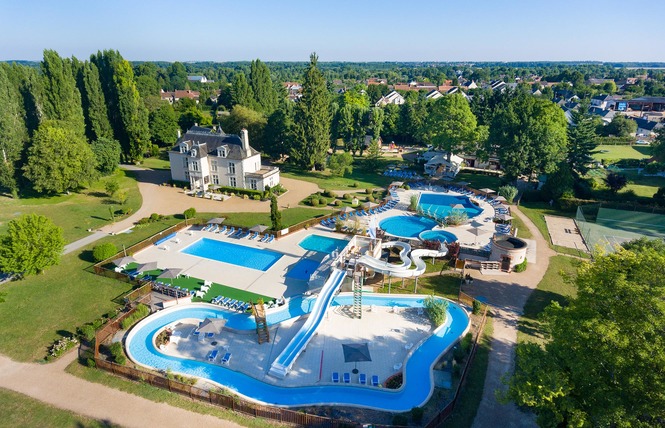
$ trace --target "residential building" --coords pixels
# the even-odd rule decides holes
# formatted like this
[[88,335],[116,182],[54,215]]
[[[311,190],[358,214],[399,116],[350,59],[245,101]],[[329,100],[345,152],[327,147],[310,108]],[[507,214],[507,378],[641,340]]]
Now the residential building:
[[188,98],[196,101],[198,105],[200,93],[197,91],[189,90],[185,90],[165,91],[160,89],[160,95],[161,99],[173,103],[179,100],[184,98]]
[[434,90],[432,91],[426,95],[426,99],[437,99],[443,97],[443,94],[437,90]]
[[384,106],[388,104],[392,104],[401,105],[405,103],[404,97],[396,91],[393,91],[388,94],[380,98],[375,104],[378,108]]
[[247,129],[241,130],[241,136],[224,134],[221,128],[211,129],[195,126],[187,131],[176,143],[169,153],[172,180],[176,181],[188,182],[192,190],[198,190],[207,191],[210,186],[226,186],[263,191],[278,184],[280,179],[279,168],[262,166],[260,153],[250,146]]
[[477,89],[478,87],[478,86],[474,80],[471,80],[466,82],[461,86],[466,89],[468,90],[473,89]]
[[637,128],[636,135],[639,137],[652,137],[656,135],[657,130],[663,127],[663,123],[659,122],[651,121],[646,118],[632,118],[637,124]]
[[438,177],[440,176],[455,177],[459,172],[461,170],[465,160],[461,157],[453,154],[449,156],[448,152],[427,152],[422,156],[426,159],[429,157],[424,167],[424,172],[429,175]]
[[369,78],[367,81],[367,85],[387,85],[387,79],[379,78]]
[[602,109],[606,109],[609,108],[609,102],[613,101],[611,96],[606,94],[603,94],[595,96],[591,99],[591,106],[597,107]]
[[590,107],[589,109],[589,113],[593,115],[600,116],[604,123],[606,125],[612,122],[617,113],[615,110],[606,110],[599,107]]
[[192,82],[207,83],[214,83],[214,81],[213,80],[209,80],[204,76],[192,75],[194,76],[187,76],[187,80]]

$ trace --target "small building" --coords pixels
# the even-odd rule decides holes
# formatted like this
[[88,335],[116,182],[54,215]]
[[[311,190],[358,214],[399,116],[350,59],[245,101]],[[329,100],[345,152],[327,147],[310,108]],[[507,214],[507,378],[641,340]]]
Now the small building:
[[597,107],[601,109],[608,109],[609,107],[608,103],[612,100],[612,96],[608,95],[601,94],[601,95],[594,96],[591,100],[591,105],[595,107]]
[[501,271],[510,272],[519,264],[525,261],[528,246],[527,242],[519,238],[508,235],[499,235],[494,237],[491,243],[491,251],[489,260],[499,262]]
[[648,118],[632,118],[637,124],[637,128],[636,135],[640,137],[652,137],[656,135],[657,130],[663,127],[663,123],[648,120]]
[[464,162],[463,158],[454,154],[450,155],[450,160],[447,152],[439,152],[427,160],[423,171],[431,176],[441,176],[454,177],[458,174],[462,167]]
[[375,104],[375,106],[380,107],[390,104],[401,105],[405,103],[404,97],[396,91],[393,91],[388,94],[380,98]]
[[194,76],[187,76],[187,80],[192,82],[207,83],[214,83],[214,81],[213,80],[209,80],[204,76],[196,75],[192,75]]
[[589,107],[589,113],[592,115],[600,116],[603,121],[605,125],[611,123],[617,113],[615,110],[607,110],[597,107]]
[[471,80],[466,82],[461,86],[466,89],[468,90],[473,89],[477,89],[478,87],[478,86],[474,80]]
[[279,168],[262,166],[261,161],[261,154],[249,145],[249,139],[247,130],[243,129],[240,136],[225,134],[220,127],[216,130],[195,126],[187,131],[176,143],[169,153],[171,176],[174,181],[188,182],[192,190],[207,191],[211,185],[224,186],[263,191],[278,184],[280,179]]
[[426,95],[426,99],[432,99],[434,100],[443,97],[443,94],[437,90],[433,90]]
[[161,100],[165,100],[172,104],[177,101],[181,99],[188,98],[194,100],[198,104],[199,102],[200,92],[191,90],[185,90],[165,91],[162,89],[160,93]]

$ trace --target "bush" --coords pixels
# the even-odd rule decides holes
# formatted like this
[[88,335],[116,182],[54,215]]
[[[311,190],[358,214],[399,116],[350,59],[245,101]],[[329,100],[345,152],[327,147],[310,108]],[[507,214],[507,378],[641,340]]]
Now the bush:
[[139,320],[147,316],[151,312],[148,306],[141,304],[139,304],[136,309],[136,310],[133,314],[122,320],[121,325],[122,329],[126,330]]
[[410,202],[409,209],[416,212],[418,203],[419,198],[418,195],[414,194],[410,196]]
[[342,205],[342,201],[338,199],[337,198],[334,202],[334,205],[339,207],[340,206]]
[[357,188],[359,187],[359,183],[357,182],[353,182],[355,183],[352,183],[351,187]]
[[366,194],[371,195],[373,193],[373,189],[371,188],[366,188],[365,191]]
[[234,195],[246,195],[250,197],[257,195],[262,196],[264,192],[257,190],[239,188],[224,186],[220,186],[219,191],[226,194],[227,193]]
[[375,200],[375,198],[371,195],[370,195],[366,197],[366,201],[370,202],[374,202]]
[[155,222],[160,220],[164,217],[156,213],[152,213],[149,218],[151,222]]
[[424,302],[424,306],[427,311],[428,316],[434,325],[438,327],[446,321],[448,305],[446,301],[436,298],[433,296],[428,296]]
[[251,198],[254,200],[259,201],[261,200],[261,196],[259,195],[255,195]]
[[128,215],[132,213],[132,208],[128,207],[123,207],[120,211],[122,215]]
[[186,209],[183,214],[186,219],[190,219],[195,217],[197,212],[195,208],[191,207],[187,209]]
[[420,407],[415,407],[411,409],[411,417],[414,422],[419,423],[422,421],[424,414],[424,409]]
[[482,303],[478,300],[473,299],[473,309],[472,311],[474,315],[478,315],[480,312],[482,307]]
[[506,199],[507,203],[512,203],[518,193],[518,189],[515,187],[511,185],[506,185],[498,188],[498,194]]
[[566,211],[571,212],[576,211],[578,206],[583,205],[594,204],[598,202],[594,200],[588,200],[573,198],[567,198],[561,197],[563,198],[558,199],[557,203],[559,207],[562,211]]
[[105,243],[97,245],[93,248],[93,259],[97,262],[103,261],[108,259],[114,256],[118,251],[117,247],[112,243]]
[[74,337],[64,337],[54,342],[54,343],[49,349],[46,359],[49,360],[57,359],[58,358],[73,348],[78,344],[78,340]]
[[92,358],[87,358],[86,361],[86,366],[90,368],[95,368],[96,366],[95,360]]
[[327,199],[323,197],[319,198],[319,204],[322,205],[327,205],[328,203]]
[[95,333],[96,333],[95,329],[92,325],[88,324],[79,327],[78,332],[79,337],[87,342],[92,342],[95,338]]
[[346,192],[343,196],[343,199],[346,200],[352,200],[353,198],[351,194],[347,193]]
[[461,339],[460,344],[461,348],[466,355],[470,352],[473,340],[473,333],[469,332]]
[[464,224],[468,221],[468,213],[464,210],[452,210],[450,214],[446,219],[446,224],[452,226],[456,226]]
[[336,196],[335,192],[334,192],[331,190],[325,190],[323,193],[324,196],[331,198],[335,198]]
[[403,187],[405,190],[410,190],[410,186],[408,184],[404,184]]
[[524,261],[519,264],[515,266],[514,271],[519,273],[520,272],[524,272],[527,268],[527,260],[525,259]]
[[118,180],[114,179],[111,179],[105,183],[105,190],[107,194],[107,195],[112,197],[117,193],[120,188],[120,184]]
[[393,417],[392,421],[392,425],[400,426],[404,426],[408,425],[408,418],[406,415],[402,414],[397,414]]
[[320,205],[319,202],[319,198],[317,197],[312,197],[310,200],[310,204],[315,207],[318,207]]

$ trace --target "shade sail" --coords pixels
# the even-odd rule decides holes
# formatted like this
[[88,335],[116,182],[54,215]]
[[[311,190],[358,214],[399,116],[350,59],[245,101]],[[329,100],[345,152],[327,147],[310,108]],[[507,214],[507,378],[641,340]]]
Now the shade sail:
[[356,344],[342,344],[345,362],[353,362],[372,361],[371,357],[367,343],[358,343]]

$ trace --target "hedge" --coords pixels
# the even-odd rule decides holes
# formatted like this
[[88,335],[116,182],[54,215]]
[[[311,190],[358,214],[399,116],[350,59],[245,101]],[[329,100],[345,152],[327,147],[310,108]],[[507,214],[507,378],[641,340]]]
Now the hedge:
[[237,195],[247,195],[251,197],[258,195],[262,199],[265,193],[262,191],[232,187],[222,186],[218,189],[223,192],[233,193]]

